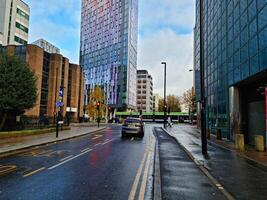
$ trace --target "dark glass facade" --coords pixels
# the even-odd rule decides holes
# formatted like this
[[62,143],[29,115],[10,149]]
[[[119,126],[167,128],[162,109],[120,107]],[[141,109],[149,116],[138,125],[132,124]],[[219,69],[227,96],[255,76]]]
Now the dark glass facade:
[[[204,14],[203,20],[204,26],[204,46],[205,94],[207,105],[206,109],[207,125],[208,130],[212,132],[216,131],[218,127],[222,129],[224,137],[233,139],[233,135],[232,131],[235,123],[239,123],[239,130],[245,134],[250,135],[250,114],[249,109],[252,104],[253,111],[253,102],[262,102],[265,98],[257,93],[257,88],[266,84],[267,76],[266,77],[267,61],[267,0],[204,0],[204,7],[203,5]],[[199,14],[200,1],[196,0],[196,18],[194,50],[195,54],[194,58],[195,70],[195,82],[197,98],[199,101],[200,97],[199,50],[199,21],[200,23]],[[238,103],[235,103],[234,107],[241,107],[238,114],[238,120],[233,121],[231,103],[233,100],[233,92],[236,87],[238,94]],[[256,97],[248,101],[248,96]]]
[[[136,104],[136,79],[137,57],[137,39],[138,17],[138,0],[104,0],[100,1],[82,0],[82,7],[81,39],[80,50],[80,63],[86,75],[86,93],[89,94],[89,91],[96,86],[101,86],[105,90],[106,100],[110,106],[117,108],[135,108]],[[85,100],[88,103],[88,94]]]

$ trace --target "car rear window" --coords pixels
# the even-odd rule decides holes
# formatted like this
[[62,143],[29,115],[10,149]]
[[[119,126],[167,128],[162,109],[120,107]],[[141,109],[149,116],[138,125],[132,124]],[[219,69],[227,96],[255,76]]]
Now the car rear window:
[[140,120],[138,119],[126,119],[125,122],[125,124],[140,124]]

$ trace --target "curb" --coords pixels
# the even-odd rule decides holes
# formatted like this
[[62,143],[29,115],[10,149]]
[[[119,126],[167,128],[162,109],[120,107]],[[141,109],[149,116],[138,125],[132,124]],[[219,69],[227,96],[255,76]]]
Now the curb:
[[169,133],[165,128],[162,128],[165,133],[166,133],[176,141],[186,153],[190,158],[197,166],[208,178],[215,187],[216,188],[224,195],[226,199],[231,200],[235,200],[235,198],[227,191],[224,188],[210,173],[205,167],[204,165],[200,163],[197,159],[195,159],[191,152],[187,150],[185,146],[178,141],[178,139],[170,134]]
[[[154,158],[154,173],[153,190],[153,200],[160,200],[162,199],[161,188],[161,177],[160,170],[159,155],[158,142],[157,137],[155,137],[156,141],[155,148],[154,153],[155,151]],[[153,128],[153,133],[155,133],[154,129]]]
[[0,153],[0,158],[2,158],[6,157],[20,153],[23,153],[27,151],[32,148],[37,148],[38,146],[42,146],[54,143],[62,142],[65,141],[80,137],[95,133],[100,132],[106,129],[106,127],[102,128],[98,128],[100,129],[96,130],[79,135],[72,136],[68,138],[56,139],[52,141],[46,142],[45,142],[38,144],[31,145],[24,147],[12,150],[10,150],[3,152]]

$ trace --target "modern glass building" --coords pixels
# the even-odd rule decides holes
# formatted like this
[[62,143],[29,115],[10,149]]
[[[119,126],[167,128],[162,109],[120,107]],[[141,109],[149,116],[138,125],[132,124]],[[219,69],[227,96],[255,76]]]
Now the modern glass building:
[[[246,143],[254,145],[254,135],[263,135],[266,142],[266,127],[265,114],[266,99],[263,90],[267,83],[267,0],[203,0],[204,4],[203,8],[204,14],[203,20],[204,26],[204,48],[205,94],[207,105],[206,110],[207,128],[211,133],[215,133],[218,128],[222,129],[224,137],[234,140],[236,134],[244,134]],[[199,43],[199,24],[200,20],[199,15],[200,1],[196,0],[196,25],[194,30],[195,34],[195,54],[194,58],[195,68],[195,80],[197,99],[200,100],[200,73],[199,54],[200,50]]]
[[106,100],[111,107],[120,110],[135,109],[136,105],[136,78],[137,58],[138,14],[138,0],[103,0],[99,1],[91,0],[83,0],[82,3],[81,41],[80,46],[80,62],[86,75],[86,102],[88,102],[90,91],[97,85],[102,87],[105,92]]

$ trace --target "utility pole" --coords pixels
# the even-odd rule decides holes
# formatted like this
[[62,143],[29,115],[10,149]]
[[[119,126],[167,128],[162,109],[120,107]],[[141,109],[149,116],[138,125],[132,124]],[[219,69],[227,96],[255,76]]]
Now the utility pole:
[[166,99],[166,62],[164,62],[160,63],[164,65],[164,128],[166,128],[166,114],[167,110]]
[[205,88],[205,80],[204,57],[204,14],[203,10],[204,8],[204,2],[203,0],[199,0],[200,2],[199,9],[200,17],[200,70],[201,88],[201,135],[202,149],[202,153],[203,155],[207,155],[207,142],[206,123],[206,116],[205,111],[206,107]]

